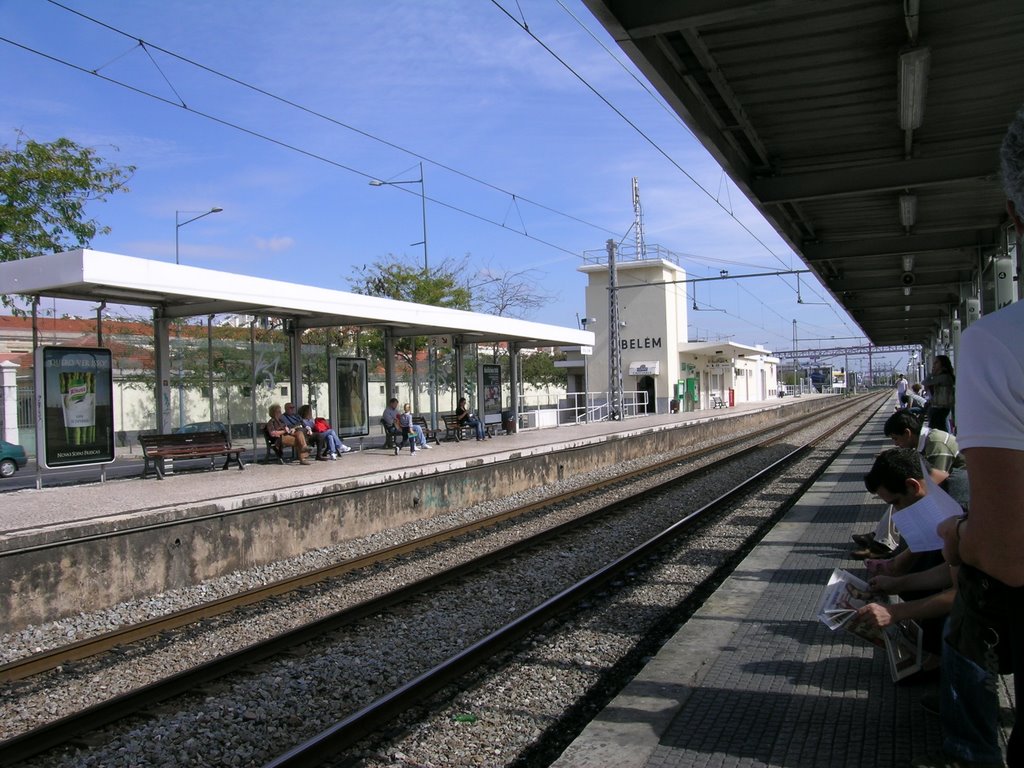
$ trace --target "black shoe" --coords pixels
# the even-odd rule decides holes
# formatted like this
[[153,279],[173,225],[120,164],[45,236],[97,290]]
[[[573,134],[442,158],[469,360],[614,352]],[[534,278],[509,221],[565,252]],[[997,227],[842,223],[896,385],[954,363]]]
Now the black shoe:
[[871,532],[863,534],[853,534],[850,538],[860,547],[867,547],[874,542],[875,536],[874,532]]
[[926,693],[920,698],[919,703],[922,708],[928,713],[936,716],[940,716],[940,698],[938,693]]

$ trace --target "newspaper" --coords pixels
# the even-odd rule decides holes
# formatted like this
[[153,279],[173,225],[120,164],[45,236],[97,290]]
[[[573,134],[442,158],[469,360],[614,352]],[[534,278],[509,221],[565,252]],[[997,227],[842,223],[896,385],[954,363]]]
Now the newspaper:
[[904,621],[884,629],[870,628],[859,623],[851,621],[861,607],[871,602],[890,604],[899,601],[897,597],[872,592],[866,582],[842,569],[835,569],[820,598],[817,611],[818,619],[833,631],[841,627],[873,644],[885,649],[892,678],[894,682],[921,670],[923,657],[922,636],[919,625],[912,621]]

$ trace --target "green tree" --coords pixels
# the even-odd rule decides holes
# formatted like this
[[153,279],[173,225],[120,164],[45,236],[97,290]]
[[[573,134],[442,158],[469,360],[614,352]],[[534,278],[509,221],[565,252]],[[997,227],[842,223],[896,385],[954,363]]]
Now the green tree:
[[520,356],[523,380],[536,387],[553,386],[563,388],[567,386],[567,375],[565,369],[555,367],[555,360],[565,360],[566,356],[563,352],[555,355],[546,351],[538,350],[530,354],[524,354]]
[[[0,261],[9,261],[88,246],[96,234],[107,234],[110,230],[88,215],[87,205],[95,201],[103,201],[114,192],[127,191],[126,184],[134,172],[134,166],[118,166],[104,160],[94,149],[81,146],[64,137],[48,143],[35,142],[19,131],[14,147],[0,146]],[[11,296],[0,295],[3,305],[17,309]]]
[[[446,260],[426,272],[413,262],[390,255],[371,264],[356,268],[349,280],[350,288],[356,293],[428,305],[467,310],[471,309],[471,289],[458,278],[465,265]],[[410,372],[414,401],[419,394],[418,350],[427,345],[427,338],[421,337],[399,337],[395,339],[394,351]],[[378,331],[363,333],[362,340],[370,359],[384,360],[384,336]],[[413,404],[415,410],[419,411],[418,402]]]

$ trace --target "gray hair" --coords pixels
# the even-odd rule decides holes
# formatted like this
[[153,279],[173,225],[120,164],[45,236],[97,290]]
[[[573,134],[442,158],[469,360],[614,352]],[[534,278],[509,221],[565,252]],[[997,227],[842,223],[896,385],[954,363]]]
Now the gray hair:
[[1009,127],[1003,141],[1000,152],[1002,182],[1004,191],[1008,199],[1013,202],[1019,216],[1024,217],[1024,107],[1016,115]]

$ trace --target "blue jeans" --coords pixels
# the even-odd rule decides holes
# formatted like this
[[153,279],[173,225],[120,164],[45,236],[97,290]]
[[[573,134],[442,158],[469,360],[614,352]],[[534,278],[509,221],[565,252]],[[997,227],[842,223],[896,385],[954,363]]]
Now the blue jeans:
[[475,429],[476,437],[479,440],[484,439],[485,435],[483,424],[476,417],[472,417],[466,421],[467,425]]
[[340,453],[341,451],[342,442],[334,429],[333,428],[328,430],[324,433],[325,435],[329,453]]
[[[947,754],[961,760],[999,764],[1002,760],[998,726],[1000,705],[997,690],[998,677],[968,659],[947,643],[943,643],[941,659],[940,710],[944,739],[942,748]],[[949,633],[949,623],[947,619],[944,636]]]
[[410,427],[412,428],[407,428],[407,431],[411,431],[413,434],[415,439],[420,446],[427,446],[427,441],[420,425],[415,424]]

